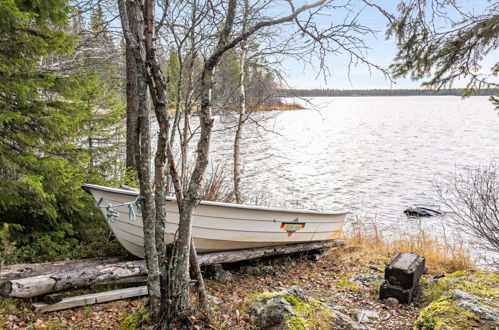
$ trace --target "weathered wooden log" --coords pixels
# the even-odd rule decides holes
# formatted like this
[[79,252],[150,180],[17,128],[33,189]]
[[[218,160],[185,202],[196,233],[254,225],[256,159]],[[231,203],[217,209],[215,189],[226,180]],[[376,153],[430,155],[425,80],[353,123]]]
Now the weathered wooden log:
[[38,296],[52,292],[59,291],[70,288],[80,287],[84,287],[111,281],[116,279],[120,279],[145,275],[147,273],[144,260],[139,260],[106,265],[95,266],[57,272],[50,274],[24,278],[5,282],[0,288],[0,294],[13,297],[26,298]]
[[343,241],[329,241],[327,242],[308,243],[274,246],[263,248],[259,248],[213,253],[198,255],[198,260],[200,265],[231,263],[245,260],[258,259],[258,258],[309,251],[344,245]]
[[96,258],[77,260],[67,260],[48,263],[21,264],[11,265],[0,267],[0,285],[7,281],[15,279],[30,277],[61,271],[83,268],[93,267],[101,265],[120,263],[126,261],[126,257],[108,257],[106,258],[100,257]]
[[[58,271],[47,274],[11,280],[7,281],[0,286],[0,294],[6,296],[25,298],[33,297],[70,288],[83,287],[116,281],[123,281],[123,279],[147,275],[147,270],[144,259],[135,261],[123,262],[114,264],[102,265],[87,267],[80,267],[76,269]],[[199,265],[207,265],[214,264],[229,263],[266,257],[308,251],[344,245],[342,241],[330,241],[325,242],[285,245],[234,251],[230,251],[198,255],[198,261]]]

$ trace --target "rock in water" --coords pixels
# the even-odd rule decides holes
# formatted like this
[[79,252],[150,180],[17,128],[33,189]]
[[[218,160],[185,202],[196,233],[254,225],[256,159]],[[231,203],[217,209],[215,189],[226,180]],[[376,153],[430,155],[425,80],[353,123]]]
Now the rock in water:
[[424,207],[411,206],[402,212],[407,215],[409,217],[430,217],[443,214],[440,211]]
[[299,286],[292,286],[287,290],[276,292],[267,292],[257,295],[248,310],[249,314],[254,325],[261,329],[283,330],[284,329],[326,329],[330,328],[351,329],[366,329],[360,326],[348,316],[336,310],[331,309],[327,306],[319,301],[308,297]]

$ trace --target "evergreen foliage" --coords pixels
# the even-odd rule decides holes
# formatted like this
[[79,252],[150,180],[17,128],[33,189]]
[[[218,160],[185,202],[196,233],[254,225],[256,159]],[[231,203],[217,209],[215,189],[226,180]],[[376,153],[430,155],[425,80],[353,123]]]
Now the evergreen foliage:
[[[23,259],[35,260],[39,256],[49,259],[91,252],[87,244],[96,245],[100,236],[107,238],[104,222],[92,206],[93,202],[79,187],[85,182],[98,182],[109,176],[97,175],[92,164],[98,152],[92,148],[83,148],[82,137],[87,136],[90,127],[97,133],[116,125],[119,115],[111,110],[109,115],[96,119],[96,99],[109,99],[104,95],[98,75],[90,73],[82,74],[67,74],[62,68],[63,56],[69,56],[78,43],[78,38],[64,31],[68,23],[67,19],[71,9],[65,0],[36,1],[6,0],[0,3],[0,103],[0,222],[9,223],[4,228],[2,237],[9,237],[8,243],[4,238],[3,250],[12,252],[12,246],[18,246],[17,253]],[[3,261],[16,262],[14,255],[8,260]],[[99,107],[117,106],[108,104]]]
[[388,32],[388,36],[395,36],[399,50],[391,67],[396,78],[408,76],[415,80],[424,80],[423,86],[439,89],[451,87],[456,80],[466,80],[468,91],[485,88],[495,88],[499,86],[493,79],[499,71],[499,61],[490,68],[482,68],[484,58],[495,51],[499,44],[499,4],[492,2],[479,14],[465,11],[454,1],[432,0],[428,1],[418,0],[405,0],[398,5],[399,15],[392,23]]

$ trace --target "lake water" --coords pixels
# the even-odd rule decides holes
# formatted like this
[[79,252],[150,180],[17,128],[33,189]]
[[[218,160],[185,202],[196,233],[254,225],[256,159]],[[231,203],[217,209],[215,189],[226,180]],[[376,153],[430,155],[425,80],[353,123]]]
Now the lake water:
[[[359,97],[313,98],[314,109],[308,105],[306,110],[258,113],[253,116],[255,122],[248,122],[242,146],[242,156],[244,163],[242,181],[243,192],[251,199],[265,192],[267,204],[278,206],[311,208],[324,210],[345,209],[360,217],[375,218],[382,223],[396,223],[405,217],[402,213],[405,208],[414,204],[439,205],[433,183],[464,169],[487,164],[499,157],[499,117],[487,97],[473,97],[465,99],[453,96],[417,96],[413,97]],[[213,137],[211,163],[226,163],[230,174],[232,160],[232,152],[235,118],[216,117],[216,131]]]

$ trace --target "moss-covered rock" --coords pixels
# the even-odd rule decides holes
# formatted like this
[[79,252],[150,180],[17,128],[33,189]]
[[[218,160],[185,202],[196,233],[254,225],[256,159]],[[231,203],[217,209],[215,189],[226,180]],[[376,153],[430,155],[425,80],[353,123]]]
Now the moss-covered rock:
[[329,307],[319,301],[306,296],[299,286],[293,286],[287,290],[279,292],[265,292],[258,295],[253,298],[249,306],[248,311],[255,326],[261,329],[290,329],[294,330],[339,328],[344,329],[352,328],[353,321],[348,316],[344,315],[339,316],[337,311],[330,310]]
[[469,329],[478,324],[479,318],[471,312],[463,308],[457,307],[450,296],[443,296],[426,307],[420,314],[414,325],[414,329],[429,330],[436,329],[434,330],[447,329]]
[[475,327],[487,327],[499,323],[499,274],[486,272],[475,272],[467,273],[463,271],[457,271],[443,278],[423,284],[423,296],[427,302],[431,302],[420,314],[414,326],[415,329],[469,329]]

